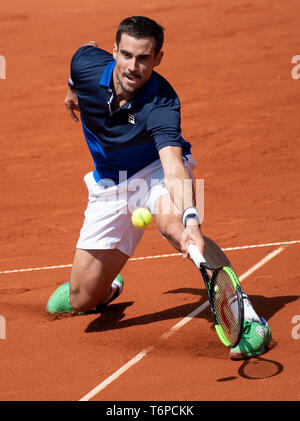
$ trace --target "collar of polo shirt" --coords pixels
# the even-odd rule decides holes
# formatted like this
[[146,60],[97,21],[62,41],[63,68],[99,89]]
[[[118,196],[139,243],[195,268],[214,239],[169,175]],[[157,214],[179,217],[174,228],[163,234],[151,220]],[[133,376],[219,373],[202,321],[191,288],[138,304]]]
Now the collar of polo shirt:
[[[138,102],[145,103],[149,99],[154,96],[158,89],[159,85],[157,76],[155,71],[153,71],[151,77],[141,89],[131,103],[134,102]],[[100,80],[99,84],[104,87],[109,88],[111,83],[112,75],[116,64],[116,60],[112,60],[105,68]]]

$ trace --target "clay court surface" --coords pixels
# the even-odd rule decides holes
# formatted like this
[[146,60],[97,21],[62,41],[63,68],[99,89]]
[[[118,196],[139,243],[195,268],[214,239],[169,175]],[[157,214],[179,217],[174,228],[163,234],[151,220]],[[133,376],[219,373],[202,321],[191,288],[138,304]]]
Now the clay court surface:
[[[299,357],[300,353],[300,292],[299,253],[300,248],[299,153],[300,120],[299,116],[300,80],[292,77],[292,58],[299,53],[300,5],[298,0],[206,0],[100,1],[58,0],[47,2],[16,0],[2,4],[0,14],[0,54],[6,58],[6,79],[0,79],[1,145],[0,263],[0,306],[1,324],[0,355],[0,401],[123,401],[266,401],[298,401],[300,397]],[[155,223],[148,228],[134,255],[122,272],[125,282],[124,294],[102,314],[52,319],[45,313],[45,305],[52,292],[69,279],[75,244],[82,224],[87,194],[82,178],[93,166],[80,126],[72,121],[65,110],[64,100],[71,56],[81,44],[93,39],[103,48],[111,51],[117,25],[125,16],[146,15],[155,19],[165,27],[165,57],[158,71],[170,81],[181,98],[183,136],[192,143],[194,157],[198,163],[194,176],[205,180],[205,211],[203,232],[223,249],[235,268],[255,308],[271,325],[275,346],[258,360],[232,362],[213,329],[208,307],[189,319],[184,319],[208,300],[203,284],[191,262],[185,260],[157,233]]]

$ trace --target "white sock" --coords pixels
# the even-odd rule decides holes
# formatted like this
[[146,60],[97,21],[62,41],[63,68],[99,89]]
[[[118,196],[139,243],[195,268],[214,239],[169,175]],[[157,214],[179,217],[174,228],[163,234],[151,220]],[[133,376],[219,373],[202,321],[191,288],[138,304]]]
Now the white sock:
[[252,306],[252,305],[246,293],[243,292],[242,295],[243,295],[244,311],[244,319],[246,320],[259,322],[260,323],[261,321],[259,317]]

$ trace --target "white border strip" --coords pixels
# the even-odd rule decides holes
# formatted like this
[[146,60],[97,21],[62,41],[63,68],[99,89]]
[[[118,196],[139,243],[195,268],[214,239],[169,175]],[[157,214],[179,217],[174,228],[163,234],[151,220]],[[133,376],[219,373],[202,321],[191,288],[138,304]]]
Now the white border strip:
[[[83,397],[79,401],[88,401],[91,399],[110,384],[117,379],[130,368],[138,362],[148,354],[155,348],[155,345],[151,345],[143,350],[110,376],[98,385]],[[167,332],[163,334],[160,338],[160,340],[166,340],[183,326],[192,320],[196,316],[201,312],[205,310],[209,305],[208,299],[207,301],[197,308],[187,316],[175,325]],[[279,248],[270,253],[261,260],[238,278],[241,281],[245,279],[269,261],[280,253],[285,247],[279,247]]]
[[[223,251],[231,251],[249,249],[265,247],[276,246],[284,246],[288,245],[299,244],[300,240],[296,240],[294,241],[282,242],[278,242],[262,244],[242,246],[232,247],[226,248],[222,248]],[[3,274],[19,273],[24,272],[59,269],[68,268],[72,267],[72,264],[67,264],[65,265],[60,265],[40,267],[32,268],[28,268],[8,270],[0,271],[0,275]],[[133,258],[130,258],[129,261],[149,260],[162,258],[169,257],[181,256],[181,253],[173,253],[171,254],[165,254],[149,256]]]

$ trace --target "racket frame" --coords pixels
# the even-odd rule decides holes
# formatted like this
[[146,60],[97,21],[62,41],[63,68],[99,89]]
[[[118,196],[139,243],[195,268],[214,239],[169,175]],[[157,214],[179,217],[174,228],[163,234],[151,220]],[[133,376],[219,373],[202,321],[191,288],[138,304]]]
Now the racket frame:
[[[189,244],[189,252],[190,256],[199,270],[203,278],[207,293],[214,325],[217,334],[223,344],[228,347],[232,348],[239,344],[243,331],[244,319],[244,305],[243,301],[242,290],[238,278],[233,270],[228,266],[213,267],[207,264],[204,258],[194,244]],[[229,276],[237,296],[237,302],[239,314],[239,325],[238,334],[236,339],[234,343],[231,343],[226,336],[222,327],[218,322],[216,315],[212,298],[212,292],[215,285],[214,285],[217,274],[219,270],[224,270]],[[209,270],[213,272],[212,278],[210,280],[207,270]]]
[[[203,270],[206,274],[205,279],[205,283],[207,292],[209,299],[213,320],[216,331],[220,339],[224,345],[230,348],[237,346],[240,341],[243,332],[244,318],[244,305],[242,291],[238,278],[233,270],[228,266],[223,266],[218,268],[214,268],[207,266],[209,265],[202,264]],[[221,270],[225,271],[229,277],[231,281],[236,294],[237,299],[236,303],[238,311],[238,333],[236,338],[234,342],[232,343],[229,341],[221,325],[218,323],[213,302],[212,297],[212,291],[214,291],[215,285],[215,280],[220,269]],[[214,272],[211,280],[210,280],[206,271],[206,268]]]

